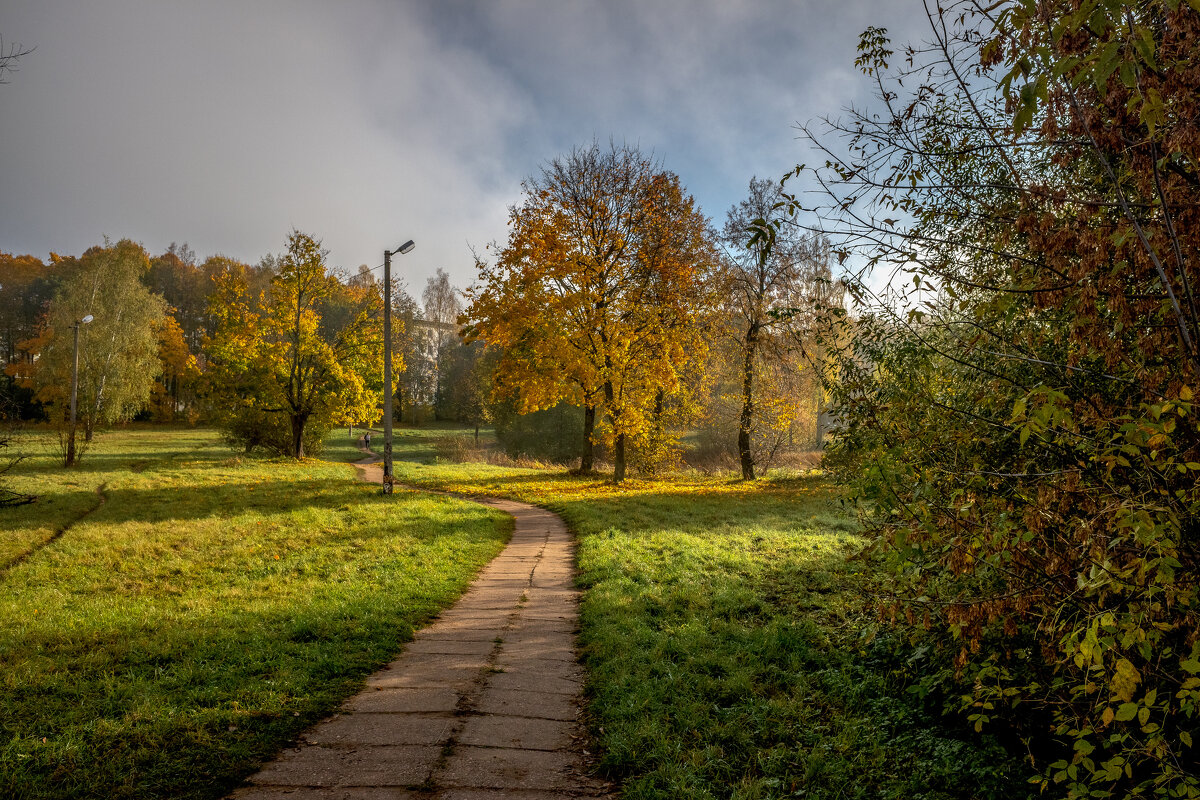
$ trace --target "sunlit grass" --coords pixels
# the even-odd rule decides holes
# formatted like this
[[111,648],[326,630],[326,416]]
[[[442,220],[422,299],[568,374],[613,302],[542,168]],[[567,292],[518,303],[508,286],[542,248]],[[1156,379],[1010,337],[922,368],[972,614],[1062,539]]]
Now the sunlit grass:
[[[0,797],[219,797],[306,726],[321,718],[400,649],[413,630],[460,594],[478,568],[500,550],[512,526],[507,517],[472,504],[403,490],[389,498],[353,479],[353,470],[343,463],[270,461],[235,457],[210,431],[138,431],[105,435],[74,471],[59,470],[50,449],[31,439],[19,444],[33,455],[8,475],[11,488],[40,496],[35,504],[0,511]],[[103,496],[103,504],[45,544]]]
[[912,653],[884,635],[867,642],[877,623],[868,595],[874,562],[859,555],[866,543],[840,504],[837,489],[820,473],[749,483],[728,477],[675,476],[664,481],[634,480],[616,488],[603,476],[573,476],[566,471],[437,462],[435,432],[398,430],[395,471],[399,480],[470,494],[497,494],[531,502],[560,512],[579,539],[579,583],[585,590],[580,617],[593,729],[599,745],[602,771],[621,782],[625,798],[954,798],[1021,797],[1028,794],[1018,759],[955,718],[942,717],[941,697],[914,695],[898,669]]
[[[47,449],[20,467],[12,488],[42,495],[38,503],[2,512],[5,564],[17,562],[0,581],[0,797],[217,797],[357,686],[362,677],[394,653],[416,625],[458,593],[476,568],[499,549],[509,527],[505,519],[470,504],[398,490],[391,500],[350,479],[358,445],[343,428],[327,440],[323,464],[236,458],[210,432],[135,432],[105,437],[78,470],[60,471]],[[941,699],[911,694],[898,669],[911,654],[882,635],[869,644],[862,634],[876,624],[866,596],[874,563],[855,556],[865,544],[839,505],[837,491],[819,474],[751,483],[698,475],[612,486],[604,477],[477,463],[446,463],[438,440],[471,433],[425,428],[396,431],[395,471],[399,480],[463,493],[514,496],[558,511],[578,536],[583,640],[591,716],[603,773],[620,781],[626,798],[951,798],[1024,796],[1012,756],[941,713]],[[106,502],[48,546],[38,547],[98,500],[101,484]]]

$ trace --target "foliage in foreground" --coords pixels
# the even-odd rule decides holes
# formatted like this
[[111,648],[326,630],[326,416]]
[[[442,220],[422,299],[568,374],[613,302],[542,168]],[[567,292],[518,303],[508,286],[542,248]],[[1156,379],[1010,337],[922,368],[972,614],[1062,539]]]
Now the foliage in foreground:
[[[850,142],[819,174],[831,192],[826,208],[844,258],[856,249],[869,264],[901,264],[916,291],[872,303],[875,314],[859,319],[835,383],[844,427],[835,461],[858,492],[868,529],[888,546],[897,579],[881,610],[933,652],[932,681],[959,680],[961,701],[979,727],[1014,725],[1029,743],[1040,787],[1057,797],[1200,796],[1200,507],[1200,431],[1194,394],[1200,382],[1200,270],[1200,107],[1196,92],[1200,46],[1199,4],[1164,0],[1136,3],[1017,0],[988,7],[965,1],[934,11],[934,46],[908,52],[907,66],[888,72],[890,53],[881,31],[867,32],[858,64],[874,76],[890,116],[853,116],[838,129]],[[865,301],[878,281],[860,281],[853,289]]]
[[399,431],[395,450],[397,478],[466,493],[506,495],[548,507],[563,515],[578,536],[584,656],[589,672],[591,724],[602,753],[601,769],[621,783],[625,798],[1018,798],[1027,795],[1019,743],[975,733],[961,715],[943,716],[945,694],[907,677],[929,665],[929,653],[885,635],[870,640],[875,621],[861,596],[873,583],[874,564],[848,558],[864,544],[855,524],[841,512],[832,487],[820,476],[745,483],[719,479],[636,480],[618,488],[598,477],[572,476],[566,472],[438,462],[437,440],[450,432]]
[[388,499],[355,481],[347,465],[234,459],[209,431],[114,433],[97,442],[88,460],[64,482],[45,451],[8,472],[11,488],[40,496],[36,504],[0,509],[0,796],[8,798],[221,798],[261,762],[359,688],[364,677],[392,658],[412,631],[459,594],[478,568],[501,549],[511,526],[503,516],[473,504],[400,491]]

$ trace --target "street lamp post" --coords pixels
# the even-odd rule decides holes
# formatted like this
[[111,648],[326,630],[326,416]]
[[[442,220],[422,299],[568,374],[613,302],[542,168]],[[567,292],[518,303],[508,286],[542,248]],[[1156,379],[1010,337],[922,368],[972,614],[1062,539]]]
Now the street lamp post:
[[392,292],[391,281],[391,256],[397,253],[407,255],[415,246],[413,240],[408,240],[393,251],[385,250],[384,257],[384,415],[384,460],[382,484],[384,494],[391,494],[393,486],[392,453],[392,363],[391,352],[392,348],[391,325]]
[[93,319],[92,315],[88,314],[76,322],[73,326],[73,360],[71,380],[70,421],[69,439],[67,445],[66,466],[71,466],[75,463],[78,378],[79,354],[79,330],[81,325],[91,323]]

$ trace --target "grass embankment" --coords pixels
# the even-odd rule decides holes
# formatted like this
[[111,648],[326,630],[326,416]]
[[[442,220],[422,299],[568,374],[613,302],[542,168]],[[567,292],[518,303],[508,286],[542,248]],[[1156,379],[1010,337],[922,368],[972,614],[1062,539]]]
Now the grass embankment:
[[397,431],[395,473],[399,480],[463,492],[511,496],[558,511],[578,535],[580,582],[585,590],[581,620],[594,730],[602,752],[602,770],[622,782],[625,798],[939,798],[1020,797],[1028,794],[1019,763],[992,742],[942,714],[940,698],[914,694],[901,672],[921,655],[896,648],[882,636],[868,643],[864,634],[875,622],[862,597],[872,565],[848,558],[864,545],[825,478],[810,476],[746,483],[725,478],[678,478],[667,481],[632,481],[619,490],[601,478],[475,463],[441,463],[440,431]]
[[[75,470],[61,470],[45,441],[27,439],[17,446],[33,455],[5,477],[12,489],[40,496],[35,504],[0,510],[0,798],[219,798],[303,729],[324,716],[400,649],[413,630],[460,594],[479,567],[501,549],[512,528],[507,517],[461,501],[401,491],[389,498],[358,482],[346,464],[235,459],[213,433],[201,431],[141,431],[104,435]],[[332,435],[333,456],[353,452]]]

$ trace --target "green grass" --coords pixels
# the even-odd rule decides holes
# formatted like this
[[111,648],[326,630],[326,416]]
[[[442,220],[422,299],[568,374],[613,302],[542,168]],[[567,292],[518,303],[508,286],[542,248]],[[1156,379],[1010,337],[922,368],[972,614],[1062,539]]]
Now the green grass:
[[[460,594],[476,571],[501,549],[512,528],[508,518],[473,504],[403,490],[386,499],[377,489],[356,483],[345,463],[273,461],[235,458],[211,432],[142,430],[102,436],[77,470],[60,470],[51,449],[35,436],[17,445],[33,455],[5,477],[12,489],[40,496],[35,504],[0,510],[0,798],[214,798],[224,795],[263,761],[361,686],[362,679],[395,655],[414,630]],[[330,436],[331,460],[354,454]]]
[[562,515],[579,538],[579,582],[585,590],[581,621],[593,731],[599,743],[601,770],[621,783],[624,798],[1021,798],[1029,793],[1020,761],[991,738],[974,734],[961,718],[942,716],[944,697],[913,685],[905,676],[919,670],[921,654],[881,634],[867,642],[877,623],[869,608],[870,560],[852,558],[865,544],[839,506],[835,489],[818,475],[746,484],[726,478],[635,481],[618,490],[599,478],[478,464],[441,464],[435,457],[436,432],[399,430],[396,437],[397,479],[464,492],[506,495],[551,508]]
[[[47,449],[17,469],[11,488],[40,494],[38,503],[0,513],[0,797],[217,797],[361,684],[362,678],[397,651],[414,627],[458,594],[476,569],[500,548],[510,527],[503,518],[471,504],[399,490],[390,500],[353,480],[346,462],[362,457],[344,429],[330,435],[322,464],[236,459],[208,431],[132,432],[104,437],[79,470],[61,471]],[[602,773],[621,782],[624,798],[970,798],[1026,796],[1021,765],[998,744],[940,712],[945,699],[909,683],[922,655],[882,635],[866,640],[877,621],[867,610],[872,561],[854,557],[864,543],[819,474],[749,484],[715,477],[632,482],[618,490],[600,478],[474,463],[444,463],[441,438],[471,434],[425,427],[397,429],[394,453],[397,479],[438,488],[517,497],[560,512],[579,538],[582,629],[591,717]],[[55,533],[97,504],[106,501],[56,539]]]

